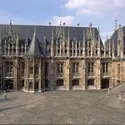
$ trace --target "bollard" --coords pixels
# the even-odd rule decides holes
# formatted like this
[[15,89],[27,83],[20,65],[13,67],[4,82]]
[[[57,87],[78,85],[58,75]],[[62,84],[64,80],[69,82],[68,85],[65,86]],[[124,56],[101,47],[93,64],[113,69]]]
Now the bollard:
[[120,101],[122,98],[122,94],[123,93],[119,92],[119,97]]
[[110,88],[108,88],[108,94],[110,94]]

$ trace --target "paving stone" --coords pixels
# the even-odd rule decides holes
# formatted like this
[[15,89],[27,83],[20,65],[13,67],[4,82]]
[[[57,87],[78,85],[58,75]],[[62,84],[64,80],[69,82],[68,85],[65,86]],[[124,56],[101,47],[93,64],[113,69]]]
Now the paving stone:
[[0,124],[121,124],[125,123],[125,102],[118,99],[116,95],[109,95],[108,96],[107,91],[99,91],[101,92],[95,91],[88,92],[80,91],[49,91],[51,92],[39,93],[35,94],[19,92],[13,92],[9,93],[8,99],[7,101],[3,100],[3,96],[0,96]]

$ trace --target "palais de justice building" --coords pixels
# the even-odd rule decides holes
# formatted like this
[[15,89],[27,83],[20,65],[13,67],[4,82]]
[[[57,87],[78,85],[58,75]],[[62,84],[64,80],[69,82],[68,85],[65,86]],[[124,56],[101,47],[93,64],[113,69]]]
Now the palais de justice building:
[[0,87],[3,88],[8,85],[12,89],[20,90],[24,90],[25,92],[29,92],[49,90],[79,90],[98,89],[98,90],[114,86],[121,83],[125,80],[125,27],[120,27],[116,28],[111,38],[106,40],[105,43],[102,42],[98,28],[93,28],[91,23],[89,27],[79,27],[81,26],[73,27],[69,27],[64,24],[59,26],[50,26],[52,25],[44,26],[22,25],[13,25],[10,21],[10,25],[0,25]]

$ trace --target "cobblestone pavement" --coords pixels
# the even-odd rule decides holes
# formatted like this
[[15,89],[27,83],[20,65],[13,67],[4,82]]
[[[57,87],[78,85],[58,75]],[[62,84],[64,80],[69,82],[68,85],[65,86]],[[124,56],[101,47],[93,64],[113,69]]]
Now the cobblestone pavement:
[[125,122],[125,102],[119,101],[116,97],[116,96],[111,95],[107,95],[107,91],[91,91],[87,92],[81,91],[50,91],[52,92],[38,93],[32,94],[28,93],[18,92],[14,92],[8,93],[8,98],[6,101],[4,98],[4,94],[0,95],[0,124],[35,124],[41,123],[42,124],[77,124],[102,124],[100,123],[107,124],[124,124]]

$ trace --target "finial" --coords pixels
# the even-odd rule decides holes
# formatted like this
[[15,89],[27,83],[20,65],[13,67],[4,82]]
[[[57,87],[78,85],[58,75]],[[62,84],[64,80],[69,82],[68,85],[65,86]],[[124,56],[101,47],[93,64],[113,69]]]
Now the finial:
[[61,20],[60,22],[60,27],[61,25]]
[[63,25],[64,27],[66,23],[64,21]]
[[92,23],[90,23],[89,27],[92,28]]
[[108,34],[106,37],[107,41],[108,39]]
[[117,20],[115,16],[115,30],[117,30]]
[[98,31],[100,34],[100,28],[98,24]]
[[12,25],[12,20],[10,20],[10,25]]
[[51,26],[51,22],[49,22],[49,26]]
[[119,28],[121,28],[121,25],[119,23]]
[[80,23],[77,23],[78,28],[80,25]]
[[115,16],[115,24],[117,24],[117,20]]

